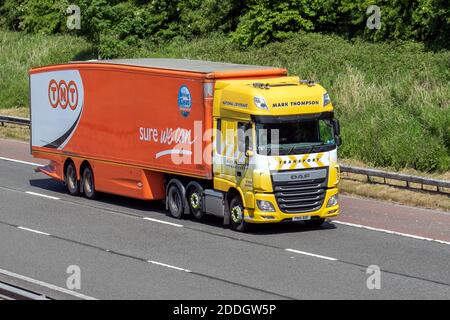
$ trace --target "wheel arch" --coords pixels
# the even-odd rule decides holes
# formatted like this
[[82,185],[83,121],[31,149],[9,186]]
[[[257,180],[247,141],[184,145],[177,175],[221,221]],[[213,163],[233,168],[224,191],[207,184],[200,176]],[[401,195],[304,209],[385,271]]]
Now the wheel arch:
[[186,193],[191,187],[195,187],[199,189],[200,190],[204,191],[204,187],[199,183],[196,181],[190,181],[186,186]]
[[81,175],[81,174],[86,167],[89,167],[92,171],[93,173],[93,169],[92,166],[89,162],[88,160],[83,160],[81,164],[80,165],[79,171],[80,173],[80,177]]
[[230,203],[232,198],[238,195],[240,196],[242,204],[243,204],[245,211],[245,199],[241,190],[233,186],[229,188],[228,189],[225,194],[224,204],[225,208],[223,224],[226,226],[231,224],[231,220]]
[[230,187],[226,193],[226,200],[228,204],[229,204],[231,200],[234,196],[239,195],[243,204],[244,208],[246,207],[245,198],[243,193],[239,188],[231,187]]

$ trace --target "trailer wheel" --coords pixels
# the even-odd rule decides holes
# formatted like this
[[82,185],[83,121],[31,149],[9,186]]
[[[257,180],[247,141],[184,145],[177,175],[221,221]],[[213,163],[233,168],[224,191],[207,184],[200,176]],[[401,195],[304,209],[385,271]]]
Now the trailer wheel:
[[204,213],[202,209],[203,208],[202,203],[202,190],[199,190],[199,188],[195,186],[190,186],[187,192],[187,200],[189,205],[190,211],[195,218],[201,220],[204,214]]
[[65,173],[65,181],[67,188],[68,191],[70,195],[75,196],[79,195],[80,189],[75,166],[73,162],[70,162],[67,166]]
[[183,204],[183,197],[179,189],[176,185],[171,185],[168,191],[167,198],[169,211],[172,217],[176,218],[177,219],[181,219],[183,216],[184,209]]
[[94,199],[96,194],[95,191],[95,184],[93,172],[90,166],[88,164],[84,169],[83,171],[82,178],[83,189],[85,197],[89,199]]
[[232,229],[237,231],[244,232],[248,229],[248,225],[249,224],[244,221],[244,208],[242,202],[242,201],[239,195],[235,195],[230,202],[230,207],[229,205],[230,210],[231,226]]

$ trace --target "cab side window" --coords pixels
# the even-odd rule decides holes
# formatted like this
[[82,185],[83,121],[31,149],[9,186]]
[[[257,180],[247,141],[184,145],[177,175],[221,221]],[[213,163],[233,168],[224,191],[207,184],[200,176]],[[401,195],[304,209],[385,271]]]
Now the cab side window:
[[251,129],[252,127],[250,123],[246,123],[240,122],[238,124],[238,148],[239,152],[245,153],[247,150],[251,150],[253,149],[252,138],[252,131]]

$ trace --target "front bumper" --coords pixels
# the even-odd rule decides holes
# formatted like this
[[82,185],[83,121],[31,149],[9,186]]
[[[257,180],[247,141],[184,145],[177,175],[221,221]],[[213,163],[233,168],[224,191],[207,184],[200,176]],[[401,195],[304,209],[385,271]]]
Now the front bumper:
[[[251,223],[276,223],[286,221],[292,221],[292,217],[303,216],[311,216],[312,219],[317,219],[335,217],[339,214],[339,204],[331,207],[326,207],[327,204],[330,197],[339,193],[337,188],[326,189],[326,195],[322,207],[318,210],[310,212],[302,213],[286,213],[282,212],[279,208],[276,200],[274,194],[255,194],[255,209],[246,209],[244,218],[246,222]],[[276,212],[261,211],[256,204],[256,200],[263,200],[271,202]]]

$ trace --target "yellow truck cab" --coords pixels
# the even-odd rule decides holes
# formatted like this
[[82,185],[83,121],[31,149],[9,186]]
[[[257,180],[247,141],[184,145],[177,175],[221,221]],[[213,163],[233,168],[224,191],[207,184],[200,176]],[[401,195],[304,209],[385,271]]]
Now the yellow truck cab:
[[337,161],[337,148],[340,144],[339,123],[334,117],[333,107],[328,94],[323,87],[310,81],[301,80],[297,77],[279,77],[257,80],[221,80],[216,82],[213,105],[213,121],[215,129],[213,159],[213,173],[214,190],[227,192],[231,188],[238,190],[243,203],[230,203],[229,211],[231,223],[237,229],[245,229],[247,223],[272,223],[286,221],[304,221],[308,224],[316,226],[321,225],[325,219],[339,215],[338,193],[339,169]]
[[339,168],[337,162],[337,148],[340,143],[338,121],[334,118],[333,106],[327,93],[320,85],[294,77],[286,76],[287,70],[279,68],[182,59],[143,59],[96,60],[40,67],[30,70],[31,146],[33,157],[51,160],[49,166],[39,168],[40,171],[65,184],[71,195],[83,194],[87,199],[93,199],[98,191],[145,200],[164,200],[171,217],[179,219],[188,213],[201,220],[204,213],[215,215],[236,230],[243,231],[249,223],[273,223],[287,221],[304,221],[308,224],[319,225],[327,218],[339,214],[338,193]]

